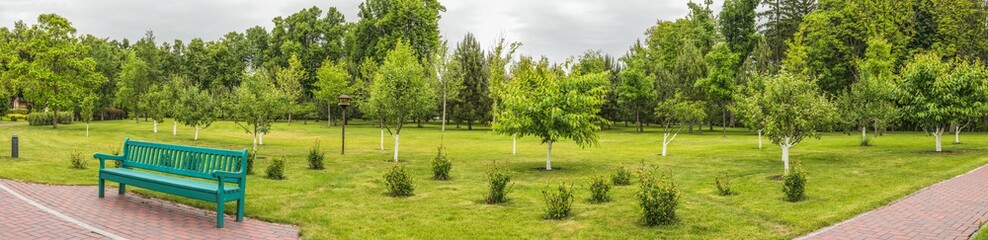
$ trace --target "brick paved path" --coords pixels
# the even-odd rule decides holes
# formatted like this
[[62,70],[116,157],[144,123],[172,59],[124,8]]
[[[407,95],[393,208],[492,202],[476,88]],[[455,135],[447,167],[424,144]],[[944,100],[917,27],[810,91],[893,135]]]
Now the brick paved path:
[[966,174],[938,183],[878,209],[864,213],[846,221],[803,237],[802,239],[969,239],[979,228],[981,223],[988,221],[988,167],[981,167]]
[[[215,210],[202,210],[161,200],[141,197],[129,193],[123,196],[117,195],[115,188],[106,188],[106,198],[101,199],[97,197],[97,188],[93,186],[54,186],[24,183],[0,179],[0,239],[110,239],[114,238],[133,239],[298,239],[298,227],[263,222],[247,218],[242,222],[233,222],[234,216],[226,216],[229,220],[224,228],[220,229],[215,228]],[[17,194],[42,206],[36,206],[10,193],[6,189],[13,191]]]

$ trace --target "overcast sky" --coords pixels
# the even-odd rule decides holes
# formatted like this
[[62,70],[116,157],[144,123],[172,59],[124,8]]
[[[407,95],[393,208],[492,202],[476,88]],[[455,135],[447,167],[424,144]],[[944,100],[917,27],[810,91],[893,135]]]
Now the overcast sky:
[[[472,32],[487,49],[502,35],[510,41],[522,42],[521,54],[537,56],[544,55],[556,62],[591,49],[599,49],[616,56],[622,56],[632,43],[644,35],[644,31],[658,20],[673,20],[687,15],[687,0],[451,0],[440,0],[447,8],[440,22],[441,34],[453,44],[460,41],[467,32]],[[146,30],[153,30],[159,42],[163,40],[202,38],[206,40],[214,40],[231,31],[242,32],[249,27],[260,25],[270,30],[274,16],[287,16],[304,8],[315,6],[324,9],[335,7],[346,15],[347,21],[356,21],[357,6],[364,0],[316,1],[312,0],[289,1],[205,0],[201,1],[119,0],[0,0],[0,26],[11,27],[16,20],[23,20],[29,24],[35,23],[38,15],[44,13],[56,13],[69,19],[81,34],[89,34],[116,39],[139,39]],[[721,7],[723,0],[715,0],[712,7],[716,14]]]

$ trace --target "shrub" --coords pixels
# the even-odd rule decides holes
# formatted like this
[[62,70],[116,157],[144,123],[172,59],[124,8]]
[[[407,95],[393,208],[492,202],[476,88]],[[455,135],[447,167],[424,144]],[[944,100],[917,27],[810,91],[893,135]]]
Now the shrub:
[[309,168],[316,170],[324,169],[324,163],[325,153],[320,151],[320,146],[319,141],[316,141],[312,148],[310,148],[309,153],[307,158],[309,163]]
[[247,168],[246,170],[247,174],[252,174],[254,173],[253,170],[254,161],[257,155],[255,152],[252,152],[248,151],[247,160]]
[[495,167],[488,171],[489,191],[488,195],[486,198],[486,203],[491,204],[496,204],[508,202],[510,200],[507,196],[507,194],[510,190],[511,186],[509,186],[511,179],[510,175],[497,169],[496,167]]
[[280,180],[285,179],[284,172],[285,165],[285,161],[282,159],[274,159],[271,164],[266,170],[267,177],[271,179],[278,180]]
[[30,112],[29,111],[28,109],[19,108],[17,109],[11,109],[10,112],[11,114],[22,115],[26,115]]
[[805,195],[805,191],[806,175],[798,164],[794,164],[792,168],[789,173],[783,176],[783,191],[785,195],[784,198],[785,201],[796,202],[804,199]]
[[630,185],[631,183],[631,179],[632,175],[631,171],[627,168],[622,166],[621,168],[620,166],[612,177],[612,183],[615,185]]
[[606,182],[604,177],[598,175],[592,177],[589,188],[591,192],[591,197],[588,202],[595,203],[602,203],[610,201],[609,193],[610,187]]
[[387,191],[388,189],[388,195],[394,197],[403,197],[412,196],[414,193],[414,180],[405,166],[397,163],[393,168],[384,175]]
[[[35,112],[37,113],[32,113],[27,116],[27,120],[31,126],[39,126],[52,125],[52,121],[54,114],[51,112]],[[72,114],[70,113],[60,112],[58,115],[58,124],[70,124],[72,121]]]
[[567,217],[570,215],[573,199],[574,191],[572,187],[565,184],[560,184],[557,190],[547,189],[542,191],[546,205],[545,214],[545,219],[562,219]]
[[725,174],[725,175],[718,177],[715,178],[715,180],[717,191],[720,196],[727,196],[735,194],[735,192],[731,189],[729,176]]
[[860,142],[860,146],[871,146],[871,139],[869,138],[863,138]]
[[452,167],[452,162],[448,158],[445,148],[439,147],[436,157],[432,160],[433,179],[438,180],[447,180],[450,178],[449,173]]
[[641,209],[642,209],[642,223],[647,226],[664,225],[676,222],[676,209],[678,204],[679,194],[677,186],[669,175],[655,176],[654,169],[650,170],[643,170],[640,173],[641,186],[638,195]]
[[87,163],[81,152],[76,151],[70,154],[70,161],[72,165],[72,168],[79,169],[86,169],[87,167]]
[[18,117],[14,115],[8,115],[9,120],[12,122],[16,122],[18,119]]
[[103,111],[103,119],[108,120],[120,120],[126,118],[127,116],[126,112],[120,109],[114,108],[104,108]]
[[[120,155],[120,148],[118,147],[112,147],[111,150],[111,154],[114,155]],[[122,165],[122,161],[113,161],[115,169],[116,168],[120,168]]]

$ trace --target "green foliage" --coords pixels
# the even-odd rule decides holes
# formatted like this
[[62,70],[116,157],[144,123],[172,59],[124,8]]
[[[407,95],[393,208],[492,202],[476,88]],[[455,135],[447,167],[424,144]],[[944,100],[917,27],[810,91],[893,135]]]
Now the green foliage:
[[[909,61],[901,71],[902,76],[898,83],[895,95],[898,100],[900,114],[910,121],[917,124],[921,127],[934,130],[934,135],[938,138],[952,122],[982,116],[988,109],[988,73],[983,65],[960,60],[948,62],[943,62],[938,55],[928,54],[920,54]],[[940,151],[940,146],[938,142],[936,151]]]
[[[111,155],[120,155],[121,153],[120,147],[111,147],[110,149]],[[120,168],[122,165],[122,161],[113,161],[114,167],[116,168]]]
[[73,152],[70,156],[70,162],[72,166],[72,168],[77,169],[86,169],[88,164],[87,163],[81,152],[75,151],[77,152]]
[[722,175],[724,176],[719,176],[715,178],[715,180],[717,191],[720,196],[727,196],[736,194],[736,192],[732,190],[731,186],[731,182],[729,176],[726,174]]
[[143,110],[145,114],[153,120],[158,122],[162,122],[171,109],[175,108],[171,101],[172,90],[158,85],[152,85],[144,96],[139,102],[139,108]]
[[253,170],[254,163],[257,157],[257,153],[256,150],[254,151],[248,151],[247,162],[247,168],[246,170],[247,174],[252,174],[254,173]]
[[[53,120],[54,116],[55,116],[53,112],[35,112],[29,114],[26,119],[31,126],[43,126],[52,125]],[[73,118],[71,113],[65,113],[63,112],[58,114],[57,122],[60,124],[71,124]]]
[[771,51],[771,61],[776,63],[781,62],[786,55],[788,48],[787,42],[800,30],[800,26],[805,16],[817,8],[817,0],[780,0],[778,1],[763,1],[763,7],[764,11],[757,13],[758,17],[765,20],[760,27],[762,33],[766,39],[766,45]]
[[137,113],[140,109],[140,105],[142,97],[149,91],[150,85],[158,80],[153,78],[151,67],[137,56],[136,52],[131,51],[122,66],[117,83],[117,89],[114,105],[118,106],[124,109]]
[[439,25],[440,13],[447,10],[438,0],[409,1],[369,0],[359,5],[358,16],[360,20],[353,24],[347,39],[350,50],[348,57],[355,61],[362,61],[366,58],[378,63],[384,61],[389,50],[402,42],[412,43],[409,47],[416,59],[423,63],[437,50],[440,43],[440,32]]
[[450,176],[449,174],[452,168],[452,163],[449,159],[446,152],[444,147],[439,147],[437,155],[433,158],[432,163],[433,179],[438,180],[449,180]]
[[457,82],[463,85],[457,95],[460,98],[452,104],[453,119],[459,121],[465,121],[468,125],[468,129],[472,130],[473,122],[484,122],[490,114],[491,100],[490,96],[489,81],[490,73],[487,60],[479,42],[474,38],[473,34],[468,33],[464,38],[457,46],[453,54],[453,60],[457,62],[459,72],[456,76],[460,78]]
[[[556,72],[549,68],[547,59],[536,63],[531,58],[523,58],[514,70],[514,79],[510,81],[504,95],[500,97],[502,103],[495,115],[498,120],[493,125],[494,131],[499,134],[522,137],[533,136],[550,145],[562,139],[573,139],[580,147],[593,146],[599,142],[595,131],[600,129],[599,123],[609,123],[606,119],[600,117],[598,113],[607,93],[608,79],[608,72],[577,75],[561,76]],[[547,158],[547,169],[551,169],[549,163]]]
[[247,74],[240,86],[234,89],[232,98],[229,103],[229,113],[236,123],[249,134],[253,134],[254,140],[253,151],[257,152],[257,137],[262,132],[269,132],[272,122],[286,110],[283,107],[284,103],[290,100],[288,96],[274,86],[273,82],[264,71]]
[[797,162],[794,166],[792,170],[787,173],[783,175],[783,186],[784,200],[790,202],[795,202],[803,200],[805,198],[805,194],[806,174]]
[[680,195],[678,187],[669,175],[665,175],[657,176],[654,169],[643,168],[639,173],[639,177],[641,182],[639,191],[637,195],[639,199],[639,204],[641,211],[641,220],[643,224],[647,226],[664,225],[672,224],[677,221],[676,210]]
[[739,55],[731,50],[727,44],[723,43],[718,43],[705,57],[705,62],[708,69],[708,74],[706,78],[702,78],[697,81],[694,86],[705,91],[705,96],[711,101],[723,104],[730,100],[734,93],[735,89],[735,79],[737,68],[740,66]]
[[720,32],[731,51],[738,55],[743,59],[747,57],[757,43],[756,20],[756,10],[759,4],[760,0],[727,0],[724,3],[718,19],[719,20]]
[[284,172],[285,165],[285,161],[283,159],[277,158],[272,161],[272,163],[268,167],[266,170],[266,174],[267,178],[277,180],[281,180],[285,179]]
[[677,133],[683,128],[694,122],[704,119],[707,115],[704,111],[704,102],[687,100],[685,96],[681,93],[677,93],[672,98],[666,99],[658,103],[654,110],[658,122],[663,129],[665,133]]
[[[378,118],[386,125],[394,137],[399,135],[406,121],[415,119],[417,115],[435,107],[433,89],[427,81],[428,79],[422,66],[414,57],[412,50],[406,42],[399,42],[392,51],[390,51],[381,68],[375,75],[371,88],[371,92],[368,109],[368,113]],[[396,142],[394,161],[398,161],[398,150]],[[395,128],[392,132],[390,127]]]
[[555,220],[567,218],[570,214],[574,197],[574,188],[570,185],[562,184],[556,189],[543,189],[542,191],[546,207],[544,211],[544,217],[547,219],[551,219]]
[[611,176],[612,183],[615,185],[631,185],[632,172],[631,170],[627,168],[622,166],[622,167],[617,168],[616,172]]
[[[317,71],[316,76],[318,80],[314,86],[318,89],[314,92],[314,96],[320,101],[325,101],[331,109],[337,102],[338,97],[343,94],[351,95],[351,98],[355,97],[355,93],[359,85],[350,85],[351,76],[347,70],[347,64],[343,61],[339,61],[325,60]],[[360,102],[361,99],[352,99],[352,102]],[[329,113],[331,116],[332,112],[330,109]]]
[[325,153],[320,150],[320,144],[318,140],[309,150],[307,157],[310,169],[318,170],[325,169],[324,165]]
[[507,196],[511,189],[511,185],[508,184],[511,182],[511,177],[507,173],[500,170],[495,167],[487,172],[488,179],[489,185],[489,189],[487,197],[485,198],[485,202],[489,204],[496,204],[505,203],[510,200]]
[[302,65],[301,60],[295,55],[291,55],[291,57],[288,61],[288,67],[278,70],[275,75],[275,83],[277,88],[284,94],[288,101],[282,106],[289,114],[289,120],[291,120],[291,115],[298,107],[298,102],[302,96],[304,90],[302,81],[307,78],[306,72]]
[[396,197],[405,197],[412,196],[415,188],[414,184],[414,180],[410,173],[404,165],[399,164],[395,164],[384,176],[386,187],[389,196]]
[[[221,109],[222,104],[218,97],[213,95],[210,91],[201,89],[201,87],[189,82],[183,77],[174,77],[169,86],[173,94],[171,100],[173,103],[172,114],[176,121],[184,125],[199,128],[207,128],[222,114],[219,114],[227,109]],[[232,116],[236,116],[235,112],[227,113]],[[237,111],[231,109],[227,111]],[[237,103],[231,103],[233,106]]]
[[620,82],[617,88],[617,103],[629,110],[634,114],[634,119],[638,125],[638,132],[643,132],[644,128],[643,124],[645,120],[649,119],[648,114],[651,109],[654,105],[657,97],[655,89],[655,76],[646,73],[646,62],[644,49],[637,42],[628,55],[621,59],[626,63],[626,67],[620,73]]
[[589,201],[591,203],[602,203],[609,202],[611,199],[609,195],[610,186],[607,183],[604,177],[600,175],[595,175],[591,177],[589,187],[591,194]]
[[894,78],[893,70],[895,61],[890,54],[890,45],[881,39],[871,39],[864,59],[857,64],[861,75],[860,80],[852,84],[849,91],[838,99],[839,109],[843,120],[848,124],[861,130],[862,134],[861,145],[866,146],[871,145],[866,136],[867,127],[873,127],[877,129],[883,128],[893,121],[896,113],[896,107],[893,102]]

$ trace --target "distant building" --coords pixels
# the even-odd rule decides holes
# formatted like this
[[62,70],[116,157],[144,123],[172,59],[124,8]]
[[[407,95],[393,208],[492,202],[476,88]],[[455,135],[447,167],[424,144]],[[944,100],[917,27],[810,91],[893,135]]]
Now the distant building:
[[13,97],[12,102],[11,100],[10,108],[16,110],[21,109],[26,110],[30,108],[30,103],[19,97]]

